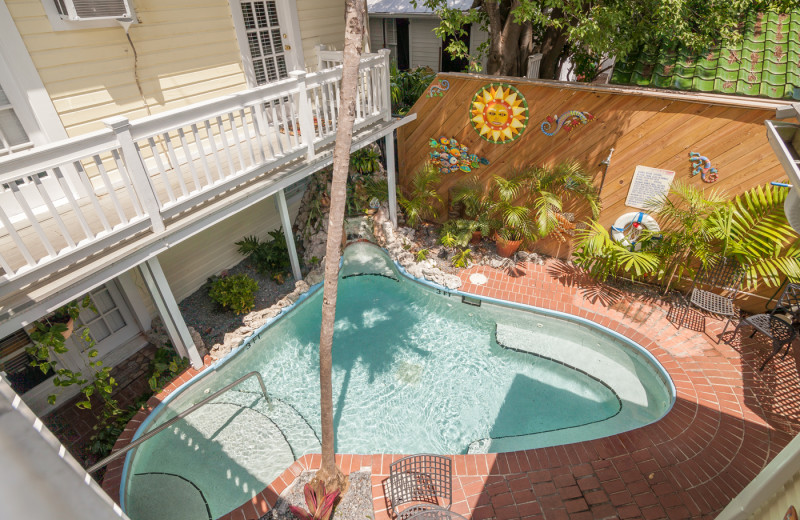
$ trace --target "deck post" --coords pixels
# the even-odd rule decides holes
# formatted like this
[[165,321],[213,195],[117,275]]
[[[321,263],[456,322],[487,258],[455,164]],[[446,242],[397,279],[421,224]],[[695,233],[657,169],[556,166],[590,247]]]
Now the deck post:
[[104,120],[104,124],[114,132],[121,148],[123,160],[128,171],[133,188],[151,222],[152,228],[155,233],[162,233],[166,229],[160,213],[160,208],[157,197],[151,183],[145,167],[131,134],[131,125],[127,118],[120,116],[115,116]]
[[181,314],[174,296],[170,288],[157,257],[153,257],[140,264],[139,268],[147,287],[167,330],[169,336],[176,350],[180,355],[188,358],[195,369],[200,369],[203,365],[203,361],[192,338],[187,326]]
[[292,225],[289,214],[284,189],[282,189],[277,192],[275,200],[277,209],[280,216],[282,226],[288,250],[293,277],[297,281],[302,280],[302,274],[293,234],[292,229]]
[[324,65],[322,55],[322,51],[325,51],[327,48],[325,44],[317,44],[315,48],[317,55],[317,72],[324,70]]
[[293,71],[289,73],[296,81],[298,90],[299,112],[298,116],[299,122],[301,139],[307,147],[307,157],[309,161],[313,160],[315,153],[314,139],[316,134],[315,133],[312,109],[309,98],[306,85],[306,73],[303,71]]
[[392,224],[396,229],[397,225],[397,216],[396,171],[395,156],[394,131],[385,136],[386,164],[388,192],[389,213]]
[[384,112],[384,121],[391,121],[392,115],[390,93],[390,49],[381,49],[379,52],[383,59],[384,64],[383,71],[383,80],[380,86],[382,98],[382,109]]

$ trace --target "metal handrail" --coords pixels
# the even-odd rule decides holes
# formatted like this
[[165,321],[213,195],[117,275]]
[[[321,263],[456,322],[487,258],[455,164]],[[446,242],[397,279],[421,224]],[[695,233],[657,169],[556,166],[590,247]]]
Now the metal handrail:
[[260,372],[254,371],[247,374],[214,393],[210,396],[195,404],[152,431],[133,441],[126,446],[106,457],[87,469],[87,472],[91,474],[116,459],[143,443],[181,419],[189,415],[209,402],[247,379],[254,376],[258,379],[267,404],[272,405]]

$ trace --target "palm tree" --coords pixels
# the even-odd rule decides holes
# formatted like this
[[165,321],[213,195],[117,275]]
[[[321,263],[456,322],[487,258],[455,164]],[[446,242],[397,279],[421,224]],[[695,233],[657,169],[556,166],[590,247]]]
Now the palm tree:
[[326,249],[320,342],[320,393],[322,462],[315,478],[325,484],[326,489],[333,491],[340,490],[344,493],[348,485],[347,478],[336,465],[334,448],[335,442],[333,422],[332,373],[332,349],[340,257],[340,248],[346,199],[346,188],[353,128],[355,118],[358,71],[363,42],[365,10],[362,0],[346,0],[346,23],[341,92],[341,107],[334,149],[330,213]]
[[581,200],[588,204],[593,220],[598,217],[600,210],[600,198],[590,176],[586,174],[580,163],[575,160],[568,160],[551,167],[532,167],[522,172],[527,200],[534,213],[534,218],[537,235],[542,238],[547,236],[559,227],[563,222],[562,214],[564,203],[573,200]]

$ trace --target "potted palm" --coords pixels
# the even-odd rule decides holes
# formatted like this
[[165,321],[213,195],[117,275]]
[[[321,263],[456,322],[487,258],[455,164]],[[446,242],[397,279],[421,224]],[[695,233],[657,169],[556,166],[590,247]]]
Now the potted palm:
[[537,236],[535,223],[530,210],[526,205],[519,205],[518,200],[522,197],[527,177],[523,175],[515,175],[508,179],[495,175],[493,179],[490,194],[490,213],[492,221],[492,226],[495,231],[495,237],[497,252],[500,256],[509,257],[515,253],[526,239],[532,240]]

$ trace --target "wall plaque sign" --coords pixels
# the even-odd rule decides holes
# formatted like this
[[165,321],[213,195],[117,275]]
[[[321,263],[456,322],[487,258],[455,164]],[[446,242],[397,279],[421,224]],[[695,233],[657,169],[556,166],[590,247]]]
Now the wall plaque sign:
[[669,192],[670,187],[675,175],[674,171],[666,170],[638,165],[635,170],[625,203],[626,207],[627,206],[639,209],[653,209],[651,203],[665,197]]

